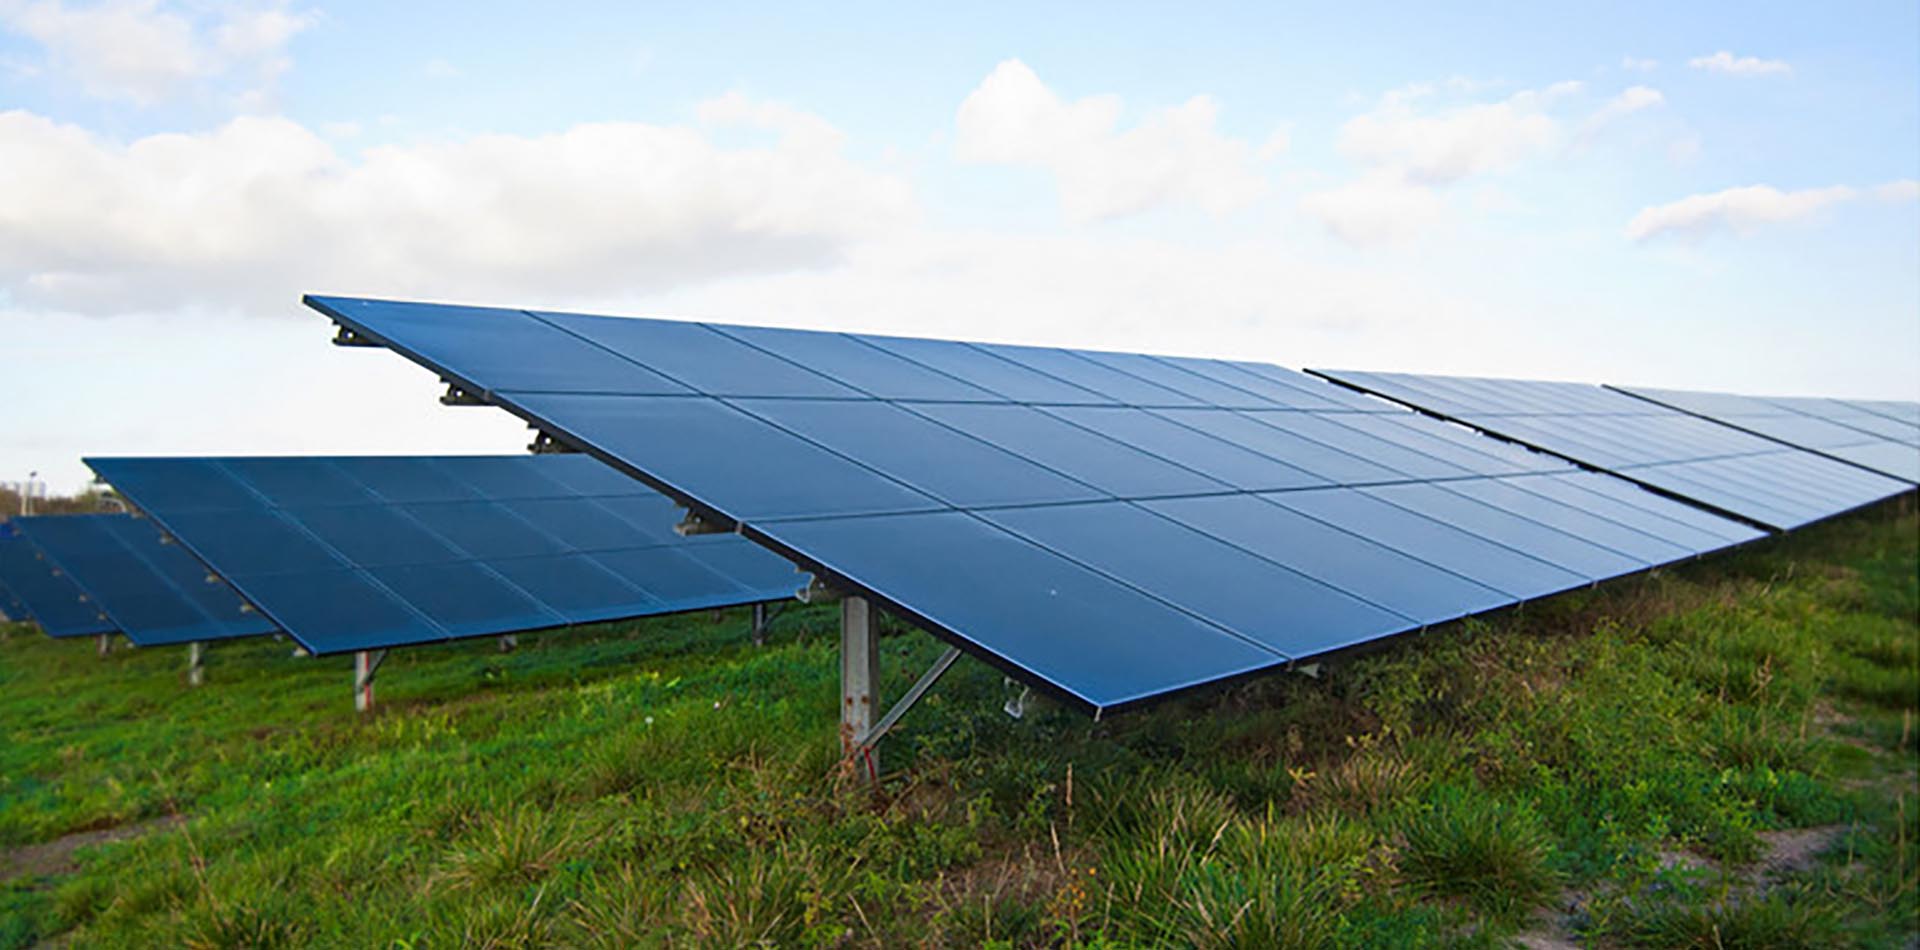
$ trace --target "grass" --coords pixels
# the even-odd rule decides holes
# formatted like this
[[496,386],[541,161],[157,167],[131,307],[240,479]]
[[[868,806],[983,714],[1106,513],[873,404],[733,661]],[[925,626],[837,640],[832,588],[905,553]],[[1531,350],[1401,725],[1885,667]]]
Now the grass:
[[[64,938],[76,946],[1196,946],[1241,947],[1501,946],[1532,930],[1604,946],[1909,946],[1916,936],[1916,707],[1920,700],[1920,525],[1910,500],[1717,558],[1445,629],[1329,668],[1318,678],[1284,675],[1099,723],[1041,702],[1017,722],[998,711],[1006,691],[998,673],[964,659],[886,742],[888,780],[876,791],[837,763],[835,611],[819,607],[784,614],[766,648],[750,644],[742,610],[532,637],[505,656],[485,642],[394,653],[381,673],[379,712],[353,715],[346,658],[296,660],[271,640],[217,646],[204,689],[183,687],[184,650],[120,650],[109,658],[14,627],[0,652],[0,867],[37,854],[31,872],[0,883],[0,948]],[[925,634],[895,629],[882,646],[895,696],[940,650]],[[1780,867],[1770,843],[1785,829],[1819,829],[1826,846],[1813,861]],[[116,826],[145,832],[49,858],[41,845]]]

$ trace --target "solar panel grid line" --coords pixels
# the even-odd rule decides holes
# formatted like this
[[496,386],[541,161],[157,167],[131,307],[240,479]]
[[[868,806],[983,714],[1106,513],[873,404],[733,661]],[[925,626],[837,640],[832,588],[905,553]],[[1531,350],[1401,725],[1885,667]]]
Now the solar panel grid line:
[[[369,571],[354,571],[354,562],[302,521],[286,517],[280,510],[282,506],[272,497],[234,472],[222,462],[215,460],[210,463],[213,468],[224,474],[245,490],[253,492],[264,507],[285,527],[306,538],[309,542],[325,552],[336,561],[339,569],[351,572],[359,579],[385,595],[391,605],[409,616],[414,622],[439,634],[443,639],[451,637],[446,628],[380,578]],[[321,652],[317,645],[302,642],[313,653]]]
[[98,514],[20,518],[21,528],[51,563],[59,567],[120,632],[139,646],[156,646],[264,635],[277,630],[268,620],[246,613],[250,608],[236,592],[183,549],[168,545],[156,526],[126,514]]
[[1469,424],[1491,435],[1519,441],[1601,471],[1614,473],[1683,499],[1780,531],[1854,509],[1899,492],[1885,476],[1852,463],[1606,387],[1525,381],[1464,379],[1328,370],[1315,371],[1316,375]]
[[1706,393],[1610,386],[1612,390],[1627,396],[1739,430],[1773,442],[1806,450],[1881,474],[1920,482],[1920,445],[1910,459],[1904,452],[1863,454],[1844,451],[1853,446],[1886,446],[1890,437],[1819,413],[1842,404],[1835,400],[1771,399],[1720,393]]
[[[596,552],[645,550],[681,546],[672,544],[632,545],[599,549],[582,548],[553,534],[538,522],[524,517],[504,501],[486,502],[451,501],[447,502],[419,502],[392,505],[391,509],[466,556],[457,563],[472,563],[505,587],[518,593],[547,613],[557,626],[568,624],[571,618],[498,568],[519,561],[528,562],[565,553],[585,554],[605,578],[637,595],[652,598],[652,593],[641,588],[590,558]],[[473,544],[448,535],[444,526],[437,528],[422,519],[417,509],[439,505],[451,507],[486,503],[498,509],[519,528],[542,538],[549,547],[548,551],[518,555],[498,554],[484,555],[475,551]],[[608,518],[623,520],[589,496],[540,493],[515,499],[520,501],[573,499],[577,497],[601,511]],[[383,566],[403,568],[416,565],[400,560]],[[450,637],[455,634],[443,624],[433,623]]]
[[1846,404],[1874,414],[1899,421],[1920,429],[1920,403],[1903,402],[1899,403],[1875,400],[1845,400]]

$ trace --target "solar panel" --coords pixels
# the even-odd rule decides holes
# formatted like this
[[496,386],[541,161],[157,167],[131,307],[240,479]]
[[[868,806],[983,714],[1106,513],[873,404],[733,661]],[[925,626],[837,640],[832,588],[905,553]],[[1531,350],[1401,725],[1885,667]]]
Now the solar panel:
[[138,646],[154,646],[264,635],[277,632],[271,622],[251,611],[235,590],[179,545],[165,543],[163,534],[149,521],[121,514],[22,517],[14,522],[48,560],[69,576],[119,631]]
[[1837,399],[1758,397],[1719,393],[1631,387],[1610,387],[1633,396],[1910,482],[1920,484],[1920,426]]
[[61,638],[114,633],[114,626],[73,580],[45,558],[34,544],[10,522],[0,523],[0,580],[22,608],[21,619],[31,620],[47,635]]
[[784,599],[798,587],[794,567],[739,537],[680,538],[672,532],[673,502],[584,455],[542,455],[517,457],[163,458],[87,459],[88,465],[185,548],[229,582],[269,620],[316,654],[367,650]]
[[1761,532],[1552,457],[1518,448],[1274,365],[337,298],[307,298],[342,326],[343,342],[388,346],[438,373],[454,387],[525,417],[559,442],[581,448],[685,503],[699,521],[761,541],[840,589],[871,599],[1023,679],[1092,711],[1117,709],[1761,537]]
[[[1315,370],[1329,379],[1571,460],[1775,530],[1791,529],[1910,491],[1913,485],[1840,459],[1612,389],[1575,383]],[[1802,416],[1806,431],[1831,432],[1833,423]]]

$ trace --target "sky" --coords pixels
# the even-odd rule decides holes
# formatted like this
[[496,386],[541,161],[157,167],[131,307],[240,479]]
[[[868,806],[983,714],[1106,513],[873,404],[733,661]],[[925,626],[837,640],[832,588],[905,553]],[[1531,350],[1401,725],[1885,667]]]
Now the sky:
[[931,11],[902,5],[562,4],[0,0],[0,482],[37,473],[59,493],[86,484],[81,455],[520,452],[528,433],[498,410],[439,407],[434,377],[387,352],[329,347],[330,326],[298,301],[316,292],[1253,359],[1291,366],[1477,374],[1781,394],[1920,399],[1920,4],[1903,3],[1154,5],[977,3]]

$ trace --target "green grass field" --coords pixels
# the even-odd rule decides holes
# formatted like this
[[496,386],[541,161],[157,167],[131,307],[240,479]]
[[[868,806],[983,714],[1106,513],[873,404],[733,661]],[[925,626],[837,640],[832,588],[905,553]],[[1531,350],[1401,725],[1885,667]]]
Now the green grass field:
[[[965,658],[884,745],[890,775],[878,790],[838,764],[836,626],[831,607],[787,612],[765,648],[750,644],[743,610],[532,637],[504,656],[489,641],[395,653],[381,673],[378,713],[352,713],[347,658],[290,660],[287,645],[263,641],[215,647],[205,688],[184,687],[184,648],[93,654],[91,642],[55,642],[17,626],[0,648],[0,946],[459,946],[1506,946],[1913,947],[1920,862],[1915,713],[1920,681],[1920,524],[1910,500],[1750,549],[1427,634],[1308,677],[1290,673],[1103,723],[1041,702],[1016,722],[999,711],[1007,690],[997,672]],[[896,629],[882,647],[895,696],[941,649],[925,634]]]

